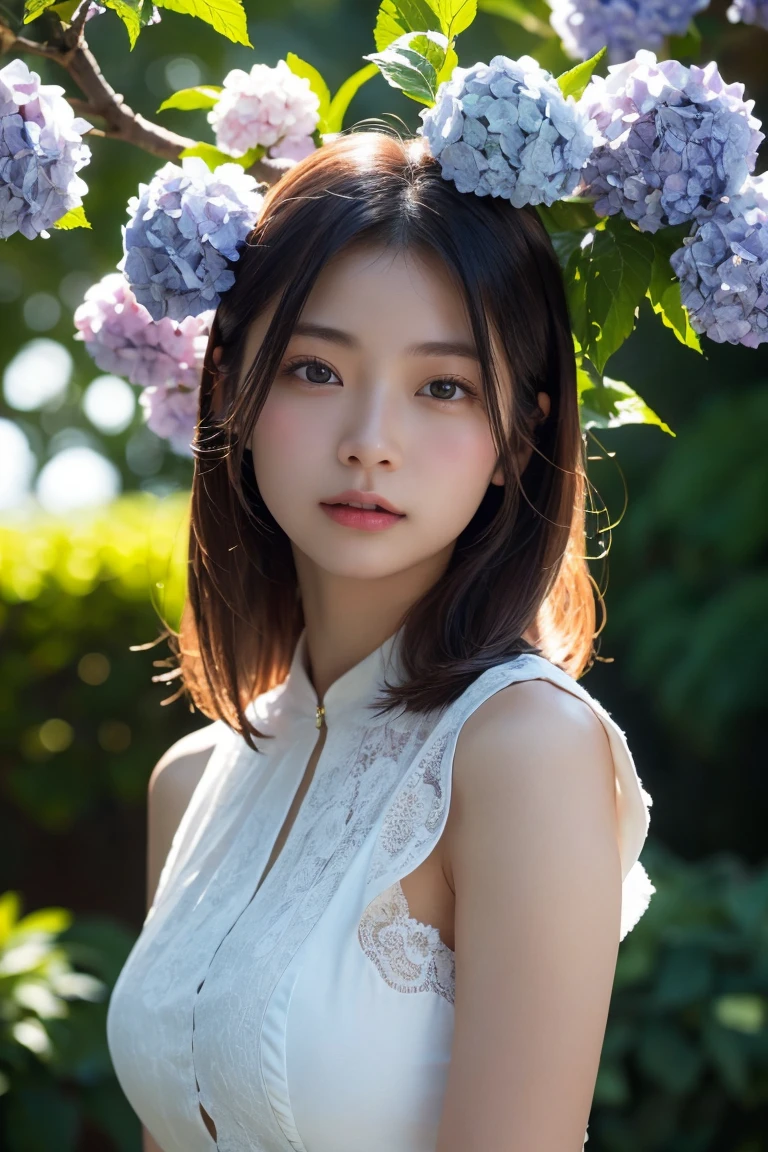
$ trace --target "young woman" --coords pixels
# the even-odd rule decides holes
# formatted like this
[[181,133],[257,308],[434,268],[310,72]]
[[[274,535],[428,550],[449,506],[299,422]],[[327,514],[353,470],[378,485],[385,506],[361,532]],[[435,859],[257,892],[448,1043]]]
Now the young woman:
[[585,555],[585,470],[572,341],[559,265],[535,210],[457,191],[417,140],[376,132],[353,132],[319,148],[274,185],[215,316],[202,382],[192,507],[188,601],[178,646],[185,684],[213,724],[175,745],[154,771],[150,791],[150,910],[109,1003],[108,1039],[118,1078],[144,1125],[150,1152],[469,1152],[577,1152],[584,1144],[620,940],[642,914],[653,890],[638,858],[647,833],[649,804],[620,727],[577,681],[592,657],[596,610]]

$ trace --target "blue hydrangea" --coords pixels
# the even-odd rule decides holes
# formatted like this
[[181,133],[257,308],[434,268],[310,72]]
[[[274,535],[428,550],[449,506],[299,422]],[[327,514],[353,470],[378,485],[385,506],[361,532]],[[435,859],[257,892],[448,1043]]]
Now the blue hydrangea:
[[517,208],[527,204],[550,204],[571,193],[579,181],[579,172],[594,146],[588,120],[571,97],[564,98],[555,79],[532,58],[524,55],[516,61],[497,54],[488,64],[478,63],[468,68],[455,67],[451,79],[439,86],[434,107],[420,111],[423,125],[418,131],[426,138],[431,153],[440,162],[443,178],[453,180],[460,191],[506,198]]
[[737,192],[755,167],[758,146],[763,139],[759,121],[751,114],[755,101],[743,101],[743,84],[725,84],[714,62],[704,67],[687,68],[675,60],[656,61],[654,53],[640,50],[632,61],[609,67],[607,78],[594,77],[581,98],[581,108],[593,119],[599,132],[594,152],[584,170],[579,192],[594,199],[598,215],[624,214],[646,232],[656,232],[659,227],[691,221],[723,196]]
[[180,166],[170,162],[158,170],[148,185],[139,184],[139,195],[128,200],[129,224],[122,228],[124,255],[117,267],[123,272],[135,296],[156,321],[166,317],[178,321],[217,307],[221,294],[233,285],[235,276],[228,262],[237,261],[246,238],[258,219],[263,199],[256,181],[237,163],[225,163],[212,172],[200,157],[186,157]]
[[682,301],[689,311],[691,324],[696,331],[719,343],[739,343],[753,348],[768,341],[768,182],[765,176],[749,180],[740,194],[722,201],[699,221],[692,234],[671,257],[671,265],[681,284]]
[[47,234],[47,230],[69,211],[80,206],[88,187],[76,173],[91,161],[90,147],[82,142],[82,134],[93,127],[89,122],[76,116],[63,95],[62,86],[41,84],[41,78],[19,58],[0,68],[0,238],[5,239],[18,232],[28,239]]
[[551,10],[550,23],[561,39],[566,53],[576,59],[588,59],[606,45],[610,62],[624,62],[642,48],[661,49],[667,36],[684,34],[696,14],[707,7],[711,0],[549,0]]
[[746,24],[760,26],[768,31],[768,0],[735,0],[727,10],[726,15],[729,21],[733,23],[741,22]]

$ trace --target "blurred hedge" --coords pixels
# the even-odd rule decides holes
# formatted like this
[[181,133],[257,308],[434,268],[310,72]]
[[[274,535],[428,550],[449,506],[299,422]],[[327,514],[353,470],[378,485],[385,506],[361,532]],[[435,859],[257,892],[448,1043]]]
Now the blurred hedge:
[[180,732],[195,726],[183,705],[170,710],[159,706],[169,691],[151,683],[152,661],[168,655],[167,646],[136,654],[130,648],[156,639],[162,627],[158,613],[172,625],[177,625],[183,596],[187,496],[162,500],[147,494],[132,494],[97,512],[64,519],[42,518],[27,526],[0,525],[0,736],[2,783],[6,796],[34,822],[50,831],[70,829],[105,794],[119,801],[143,802],[148,775],[155,760]]

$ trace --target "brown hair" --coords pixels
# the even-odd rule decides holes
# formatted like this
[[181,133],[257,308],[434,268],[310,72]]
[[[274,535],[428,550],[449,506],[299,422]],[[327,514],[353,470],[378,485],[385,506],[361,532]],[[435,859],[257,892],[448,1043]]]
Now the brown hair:
[[[380,130],[343,133],[289,170],[267,191],[259,221],[234,267],[235,285],[224,294],[214,318],[202,375],[192,494],[187,603],[174,645],[185,687],[204,715],[225,720],[253,746],[258,732],[244,712],[251,699],[284,681],[304,622],[290,541],[260,498],[249,447],[250,434],[281,363],[295,323],[324,264],[353,241],[436,252],[462,292],[480,359],[489,420],[505,475],[504,486],[490,485],[473,519],[458,538],[446,573],[403,617],[402,655],[405,678],[377,701],[385,711],[402,704],[407,711],[427,711],[450,704],[484,670],[526,651],[544,655],[574,676],[581,675],[593,655],[595,608],[592,580],[584,557],[586,470],[578,407],[574,351],[561,272],[545,228],[534,208],[515,209],[505,200],[460,193],[418,139],[410,140]],[[509,429],[504,427],[490,340],[491,326],[497,333],[514,382]],[[274,299],[278,306],[258,353],[238,388],[246,337],[251,321]],[[533,452],[521,477],[516,469],[515,454],[533,436]],[[550,394],[551,410],[545,421],[536,403],[539,390]],[[212,363],[212,350],[224,348],[219,367]]]

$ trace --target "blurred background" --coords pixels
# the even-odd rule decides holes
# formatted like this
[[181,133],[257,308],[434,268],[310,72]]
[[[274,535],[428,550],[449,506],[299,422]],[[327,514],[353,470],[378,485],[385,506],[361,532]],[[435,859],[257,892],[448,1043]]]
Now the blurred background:
[[[134,387],[98,371],[74,333],[72,314],[87,289],[119,261],[127,197],[160,166],[158,160],[119,142],[93,139],[86,208],[92,226],[30,242],[17,233],[0,247],[0,890],[0,1110],[0,1148],[15,1152],[140,1152],[139,1127],[112,1074],[104,1034],[107,996],[145,916],[145,809],[148,774],[173,740],[206,721],[181,699],[163,707],[169,689],[151,681],[168,648],[147,646],[180,615],[190,463],[145,428]],[[594,575],[606,592],[607,614],[596,663],[582,681],[624,728],[642,780],[653,798],[651,834],[641,857],[657,890],[647,914],[621,945],[609,1023],[589,1130],[589,1152],[768,1152],[768,781],[765,726],[768,689],[768,346],[753,350],[704,342],[704,356],[683,348],[643,304],[636,331],[607,367],[611,377],[628,381],[677,434],[674,439],[652,425],[600,431],[590,437],[591,481],[613,527],[596,517],[591,536]],[[245,0],[252,50],[230,43],[200,22],[165,10],[129,54],[126,32],[112,11],[88,23],[88,40],[108,80],[135,110],[189,136],[212,139],[204,113],[155,112],[170,92],[295,53],[316,65],[334,91],[371,50],[376,4],[367,0]],[[543,43],[534,26],[549,17],[545,3],[489,0],[458,44],[460,63],[531,52],[556,73],[570,66],[555,39]],[[768,31],[726,21],[724,3],[715,2],[696,19],[703,39],[695,60],[717,60],[726,81],[743,81],[761,119],[768,118]],[[419,124],[417,107],[377,76],[354,97],[346,125],[390,108],[410,132]],[[26,59],[47,83],[71,84],[44,59]]]

